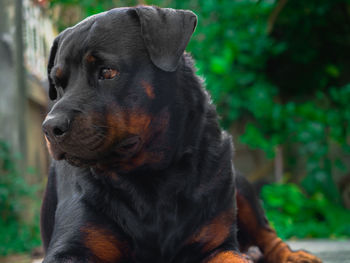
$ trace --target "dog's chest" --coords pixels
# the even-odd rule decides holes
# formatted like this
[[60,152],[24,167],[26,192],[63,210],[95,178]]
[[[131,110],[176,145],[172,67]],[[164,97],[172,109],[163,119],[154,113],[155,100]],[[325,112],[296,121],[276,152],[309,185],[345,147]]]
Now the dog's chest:
[[[225,225],[222,229],[205,227],[207,211],[200,209],[204,205],[190,197],[170,189],[165,185],[155,188],[163,190],[161,192],[153,191],[146,191],[147,187],[143,185],[143,193],[127,184],[118,188],[109,183],[94,179],[93,175],[83,170],[71,169],[72,174],[64,174],[65,169],[60,169],[59,184],[59,201],[63,203],[70,199],[75,200],[74,205],[63,209],[81,210],[81,218],[72,219],[78,229],[82,230],[82,243],[103,262],[146,262],[182,262],[199,262],[204,248],[216,246],[218,241],[222,242],[226,238],[230,223],[227,215],[218,215],[215,225]],[[220,234],[220,241],[215,235]]]
[[[194,243],[192,238],[198,226],[202,224],[200,221],[202,211],[196,211],[195,206],[188,200],[184,201],[182,198],[176,197],[169,192],[167,196],[157,195],[157,193],[150,194],[146,194],[147,198],[142,195],[137,195],[115,190],[115,193],[107,193],[100,190],[93,195],[100,197],[90,200],[92,207],[96,207],[100,217],[108,218],[110,225],[109,233],[113,233],[114,239],[122,247],[124,259],[131,263],[136,262],[158,262],[162,263],[167,262],[195,262],[201,253]],[[92,190],[85,191],[91,196]],[[103,203],[97,200],[108,200]],[[194,253],[187,253],[192,250]],[[101,230],[102,233],[107,230]]]

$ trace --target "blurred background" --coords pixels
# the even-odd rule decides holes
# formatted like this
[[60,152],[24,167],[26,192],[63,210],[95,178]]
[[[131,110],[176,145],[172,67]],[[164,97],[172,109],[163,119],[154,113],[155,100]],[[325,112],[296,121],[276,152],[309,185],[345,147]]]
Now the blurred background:
[[0,262],[25,262],[26,255],[40,253],[39,212],[41,199],[46,182],[49,159],[41,129],[41,123],[45,117],[48,100],[47,93],[46,65],[51,44],[55,36],[61,31],[90,15],[115,7],[145,4],[192,10],[198,15],[199,21],[197,28],[187,49],[195,59],[199,74],[205,78],[205,83],[220,114],[222,126],[232,134],[236,148],[234,161],[237,169],[254,183],[264,203],[268,218],[281,237],[287,239],[319,238],[336,239],[350,239],[350,0],[310,0],[306,1],[276,0],[156,0],[152,1],[118,0],[0,0]]

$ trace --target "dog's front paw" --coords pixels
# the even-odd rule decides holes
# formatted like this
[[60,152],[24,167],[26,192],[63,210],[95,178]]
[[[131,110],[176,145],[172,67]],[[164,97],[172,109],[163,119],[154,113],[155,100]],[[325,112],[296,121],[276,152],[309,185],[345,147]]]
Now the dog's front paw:
[[315,256],[305,251],[299,250],[301,251],[291,251],[287,258],[286,263],[322,263],[322,260]]

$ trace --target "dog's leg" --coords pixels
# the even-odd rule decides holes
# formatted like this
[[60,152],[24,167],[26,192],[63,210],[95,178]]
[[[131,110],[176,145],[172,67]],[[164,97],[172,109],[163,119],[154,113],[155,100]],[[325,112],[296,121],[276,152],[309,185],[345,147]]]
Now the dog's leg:
[[320,263],[322,261],[316,257],[304,251],[293,251],[279,238],[274,230],[270,227],[266,218],[264,212],[252,186],[243,176],[237,176],[236,182],[237,190],[236,198],[238,211],[237,222],[238,220],[238,238],[241,250],[245,250],[249,248],[249,246],[258,246],[264,257],[264,262],[271,263],[291,263],[295,262],[312,263]]
[[43,263],[110,263],[125,262],[126,255],[128,247],[119,238],[119,234],[114,229],[114,223],[107,218],[100,217],[95,210],[86,205],[79,195],[75,197],[69,198],[60,202],[56,210],[55,225],[49,247],[46,254]]

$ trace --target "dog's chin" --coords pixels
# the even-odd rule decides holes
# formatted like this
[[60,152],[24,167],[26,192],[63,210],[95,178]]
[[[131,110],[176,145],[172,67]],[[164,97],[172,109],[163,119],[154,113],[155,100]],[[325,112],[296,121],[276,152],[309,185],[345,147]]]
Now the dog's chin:
[[86,167],[93,167],[97,166],[98,160],[90,159],[86,159],[80,158],[73,156],[68,155],[70,154],[66,154],[64,160],[66,160],[70,165],[83,168]]
[[62,150],[58,148],[56,149],[51,149],[50,153],[53,158],[54,159],[58,161],[64,160],[68,162],[70,164],[74,166],[80,167],[84,167],[93,166],[95,165],[97,161],[93,158],[85,158],[77,157],[72,154],[68,152],[62,151]]

